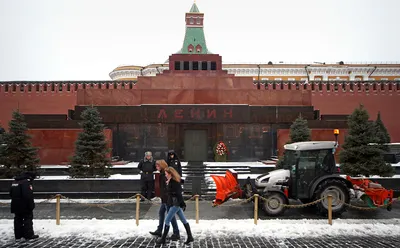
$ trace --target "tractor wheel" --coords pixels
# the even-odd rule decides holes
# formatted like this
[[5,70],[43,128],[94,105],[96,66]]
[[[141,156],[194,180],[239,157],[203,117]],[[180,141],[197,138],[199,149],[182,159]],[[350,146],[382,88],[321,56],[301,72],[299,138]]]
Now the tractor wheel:
[[260,199],[260,203],[263,209],[266,213],[267,215],[272,216],[278,216],[283,214],[286,209],[282,204],[288,204],[286,197],[281,193],[276,192],[268,193],[268,194],[263,197],[267,199],[266,200],[262,199]]
[[332,194],[332,215],[336,217],[341,215],[346,209],[345,203],[349,203],[350,197],[349,189],[343,181],[335,179],[329,179],[322,182],[317,188],[314,195],[314,200],[320,199],[326,197],[322,201],[316,204],[319,211],[322,215],[326,216],[328,212],[328,201],[327,196]]

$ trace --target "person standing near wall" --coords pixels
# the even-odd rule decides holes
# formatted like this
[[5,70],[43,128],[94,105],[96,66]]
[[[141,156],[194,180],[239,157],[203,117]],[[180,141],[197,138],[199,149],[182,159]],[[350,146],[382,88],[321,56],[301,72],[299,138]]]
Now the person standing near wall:
[[[159,210],[159,224],[156,231],[152,232],[149,233],[151,234],[160,237],[162,236],[162,234],[166,212],[168,212],[170,208],[167,204],[168,197],[167,190],[166,179],[165,174],[165,170],[168,166],[165,160],[157,160],[156,163],[156,167],[157,169],[160,173],[159,180],[160,190],[161,204]],[[179,230],[175,216],[173,216],[171,220],[171,222],[173,229],[173,234],[171,237],[171,241],[176,241],[180,239],[180,235]]]
[[[141,190],[141,194],[145,197],[150,200],[152,197],[153,192],[154,188],[154,174],[153,174],[156,169],[155,162],[150,151],[146,151],[148,152],[145,152],[145,157],[139,162],[138,167],[138,168],[141,172],[141,182],[142,186]],[[141,199],[142,202],[145,199]]]
[[179,158],[174,150],[170,150],[169,152],[168,150],[168,156],[167,160],[168,166],[174,168],[179,174],[182,178],[182,170],[181,163]]
[[166,182],[168,195],[167,204],[170,208],[166,217],[165,222],[164,231],[161,238],[157,239],[156,244],[166,244],[166,237],[168,234],[171,222],[173,217],[177,214],[179,218],[183,224],[187,233],[187,239],[184,244],[189,244],[194,241],[190,227],[190,226],[184,215],[184,212],[186,208],[186,205],[183,198],[182,191],[181,182],[181,178],[178,172],[172,167],[169,167],[165,169]]
[[11,213],[14,213],[14,234],[17,241],[24,237],[26,240],[35,239],[40,236],[34,234],[33,227],[33,211],[35,207],[32,183],[36,175],[34,172],[25,172],[15,178],[10,188],[11,206]]

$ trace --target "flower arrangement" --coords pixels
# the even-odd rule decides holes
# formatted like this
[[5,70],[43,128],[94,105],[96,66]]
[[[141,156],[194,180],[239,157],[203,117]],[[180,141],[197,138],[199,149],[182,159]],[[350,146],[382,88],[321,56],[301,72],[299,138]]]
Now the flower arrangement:
[[228,151],[227,146],[221,141],[218,141],[214,147],[215,161],[220,162],[226,162]]

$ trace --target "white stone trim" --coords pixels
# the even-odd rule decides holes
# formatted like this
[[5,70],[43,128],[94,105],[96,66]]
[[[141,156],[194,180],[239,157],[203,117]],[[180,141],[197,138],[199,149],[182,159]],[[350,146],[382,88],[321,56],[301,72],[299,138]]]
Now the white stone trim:
[[[340,79],[343,80],[355,81],[357,77],[361,77],[365,81],[374,79],[369,76],[400,76],[400,67],[394,68],[376,68],[372,66],[350,67],[334,67],[336,66],[318,67],[308,66],[306,72],[305,68],[263,68],[259,69],[256,64],[254,67],[244,68],[240,67],[236,68],[224,68],[223,64],[223,70],[226,70],[229,74],[233,74],[236,76],[258,77],[259,73],[263,77],[273,78],[276,77],[303,77],[301,78],[309,77],[310,80],[314,80],[315,76],[319,76],[323,78],[323,81],[327,81],[331,77],[340,77],[338,78],[348,77],[348,79]],[[156,68],[150,68],[144,67],[142,74],[140,69],[131,69],[116,71],[114,71],[109,74],[112,80],[115,80],[127,78],[136,78],[141,75],[146,76],[154,76],[159,73]],[[165,70],[169,70],[169,65],[161,67],[157,67],[161,74]]]

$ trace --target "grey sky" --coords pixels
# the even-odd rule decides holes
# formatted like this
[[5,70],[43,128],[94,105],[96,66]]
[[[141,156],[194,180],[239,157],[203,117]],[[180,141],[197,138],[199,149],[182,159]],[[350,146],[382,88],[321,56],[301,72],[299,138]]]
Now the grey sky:
[[[152,63],[163,63],[169,55],[179,50],[183,41],[185,29],[184,15],[192,6],[193,0],[30,0],[0,0],[0,80],[109,80],[108,73],[116,67],[123,64],[138,65],[146,65]],[[197,0],[197,4],[201,12],[205,13],[205,33],[208,47],[212,52],[222,55],[224,63],[256,63],[272,61],[296,62],[317,61],[323,62],[346,61],[400,61],[400,32],[398,15],[400,8],[400,0],[245,0]]]

